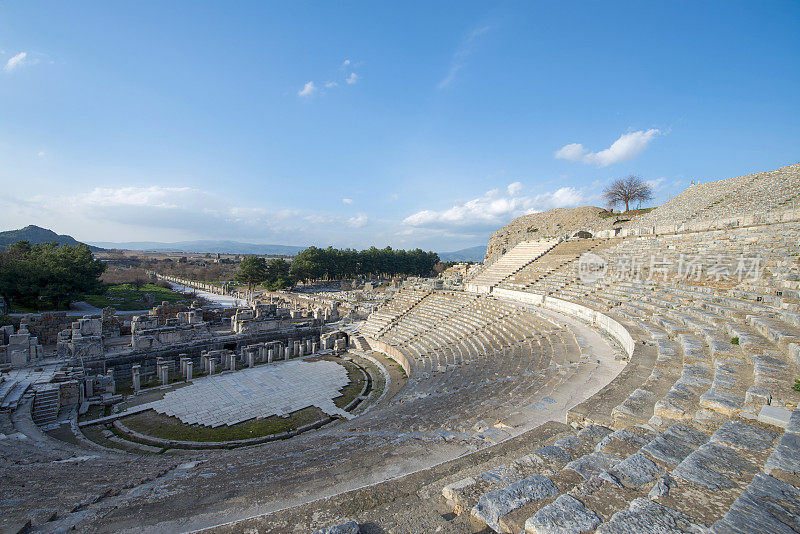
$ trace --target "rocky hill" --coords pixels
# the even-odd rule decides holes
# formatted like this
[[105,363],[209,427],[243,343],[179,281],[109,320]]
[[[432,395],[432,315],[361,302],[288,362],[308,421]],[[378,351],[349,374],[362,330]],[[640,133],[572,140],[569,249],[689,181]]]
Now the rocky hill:
[[[493,233],[487,246],[486,259],[489,263],[501,255],[521,241],[553,238],[567,234],[573,234],[581,230],[593,232],[617,227],[621,227],[624,221],[619,217],[613,215],[603,208],[592,206],[575,208],[559,208],[543,212],[518,217],[505,226]],[[633,212],[625,215],[625,221],[638,217],[637,212]]]
[[[19,241],[27,241],[32,244],[49,243],[54,242],[60,245],[68,245],[73,246],[81,243],[69,235],[60,235],[51,230],[43,228],[34,225],[30,225],[21,229],[5,231],[0,232],[0,251],[10,245]],[[89,246],[95,251],[103,249]]]

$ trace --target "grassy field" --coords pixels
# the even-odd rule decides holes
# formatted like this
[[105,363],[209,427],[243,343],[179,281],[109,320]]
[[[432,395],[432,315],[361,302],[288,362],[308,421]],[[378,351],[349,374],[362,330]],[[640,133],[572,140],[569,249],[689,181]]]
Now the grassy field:
[[145,294],[151,294],[155,305],[165,301],[172,303],[181,302],[190,303],[191,298],[176,291],[153,284],[148,283],[138,287],[132,284],[119,284],[107,286],[105,294],[95,295],[86,295],[84,300],[90,304],[99,308],[110,306],[121,311],[147,309],[151,307],[142,300]]
[[[161,414],[151,410],[125,417],[120,421],[131,430],[150,436],[164,439],[205,442],[220,442],[240,440],[277,434],[293,430],[303,426],[326,418],[326,414],[314,406],[310,406],[292,413],[287,417],[273,416],[261,419],[254,419],[233,425],[214,428],[197,425],[187,425],[177,418]],[[347,405],[359,395],[364,386],[366,379],[363,372],[353,362],[339,361],[347,370],[350,383],[341,390],[341,395],[333,400],[336,406],[342,408]]]
[[177,418],[164,415],[151,410],[123,418],[122,423],[130,429],[149,436],[173,440],[207,442],[221,442],[239,440],[271,435],[293,430],[301,426],[321,420],[327,416],[318,408],[311,406],[295,412],[286,417],[273,416],[262,419],[255,419],[229,426],[224,426],[213,428],[197,425],[186,425]]
[[347,370],[349,382],[349,384],[342,389],[342,395],[334,399],[334,403],[338,408],[343,408],[359,395],[364,386],[366,380],[363,372],[354,363],[342,360],[344,361],[337,362],[344,365]]

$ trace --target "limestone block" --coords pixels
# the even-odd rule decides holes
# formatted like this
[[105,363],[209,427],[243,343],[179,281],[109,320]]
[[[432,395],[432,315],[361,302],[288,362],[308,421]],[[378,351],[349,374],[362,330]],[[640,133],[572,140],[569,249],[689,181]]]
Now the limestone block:
[[638,498],[631,502],[628,508],[614,514],[608,522],[599,525],[596,532],[600,534],[667,534],[702,533],[706,531],[702,526],[695,523],[686,515],[647,499]]
[[792,413],[791,411],[780,407],[768,405],[764,405],[759,412],[758,419],[761,422],[781,428],[786,429],[789,423]]
[[354,521],[351,521],[346,523],[334,526],[329,527],[315,531],[313,534],[359,534],[360,531],[358,523]]
[[501,528],[499,523],[502,517],[515,510],[529,503],[557,496],[559,491],[555,484],[547,477],[540,475],[534,475],[511,484],[503,488],[489,492],[482,496],[477,504],[472,510],[472,515],[484,522],[495,531],[500,532]]
[[544,534],[592,532],[603,521],[598,515],[584,506],[581,502],[569,495],[561,495],[553,502],[540,509],[536,514],[525,522],[525,529],[526,533]]
[[723,518],[715,523],[710,530],[715,534],[729,533],[734,534],[747,534],[755,532],[763,532],[767,533],[800,532],[800,492],[797,488],[762,473],[758,473],[733,504]]

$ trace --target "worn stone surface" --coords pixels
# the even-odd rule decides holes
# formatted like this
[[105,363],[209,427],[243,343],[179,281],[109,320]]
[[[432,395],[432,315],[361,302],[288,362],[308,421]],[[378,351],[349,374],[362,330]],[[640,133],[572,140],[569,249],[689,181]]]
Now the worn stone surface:
[[795,409],[792,413],[788,424],[784,432],[795,434],[800,434],[800,409]]
[[559,494],[559,490],[551,480],[541,475],[535,475],[511,484],[507,487],[492,491],[482,496],[477,504],[472,510],[472,515],[486,523],[492,529],[500,531],[499,521],[506,514],[531,502],[553,497]]
[[694,450],[708,440],[708,436],[702,433],[692,429],[680,423],[670,426],[663,434],[662,433],[644,447],[641,450],[655,459],[671,465],[677,465]]
[[553,502],[545,506],[525,522],[525,531],[529,533],[542,534],[569,534],[593,531],[603,521],[596,513],[586,507],[580,501],[569,495],[561,495]]
[[577,437],[587,443],[594,444],[599,442],[608,435],[612,433],[612,430],[606,427],[592,424],[582,429],[577,433]]
[[564,469],[571,469],[581,475],[584,479],[588,479],[593,476],[597,476],[618,464],[622,460],[617,456],[602,452],[593,452],[593,453],[585,455],[567,464]]
[[792,477],[796,477],[800,476],[800,434],[795,434],[785,433],[780,439],[773,452],[764,464],[764,472],[780,478],[785,478],[780,475],[787,475]]
[[711,436],[710,442],[728,445],[735,449],[761,451],[771,448],[778,436],[778,434],[770,430],[748,424],[738,421],[727,421]]
[[692,453],[672,471],[672,475],[703,487],[709,490],[718,491],[727,488],[733,488],[741,478],[757,472],[757,468],[752,464],[744,459],[732,449],[715,443],[707,443]]
[[177,417],[186,424],[198,424],[212,427],[235,424],[246,420],[277,415],[281,416],[309,406],[316,406],[329,415],[351,416],[333,404],[333,399],[340,395],[340,389],[348,384],[347,370],[341,365],[328,361],[310,362],[296,360],[242,370],[234,373],[209,376],[196,380],[189,386],[168,392],[163,398],[147,405],[160,413]]
[[647,444],[650,438],[638,435],[627,429],[620,429],[604,437],[596,446],[594,450],[614,454],[621,455],[626,453],[630,454]]
[[659,475],[663,473],[663,469],[651,460],[642,454],[636,453],[625,459],[617,465],[608,470],[608,473],[600,475],[601,478],[615,484],[628,488],[637,488],[649,483],[656,479]]
[[735,501],[726,515],[712,526],[711,531],[715,534],[748,534],[758,532],[773,534],[787,534],[800,532],[800,491],[794,487],[765,474],[759,473],[745,489],[741,496]]
[[314,534],[359,534],[360,531],[358,523],[354,521],[351,521],[346,523],[334,526],[329,527],[315,531]]
[[668,474],[663,474],[657,481],[648,494],[648,498],[655,500],[661,498],[668,497],[671,490],[676,484],[675,480]]
[[475,484],[476,480],[470,476],[466,478],[458,481],[447,485],[442,489],[442,493],[443,497],[449,500],[454,500],[457,496],[458,492]]
[[634,500],[628,508],[617,513],[607,522],[600,525],[597,529],[597,534],[667,534],[702,533],[706,530],[702,526],[695,523],[686,515],[647,499],[639,498]]
[[555,445],[551,445],[540,448],[533,452],[534,454],[539,456],[543,459],[551,461],[551,462],[565,464],[570,460],[570,456],[564,448]]
[[767,424],[786,429],[789,423],[792,412],[784,408],[770,405],[764,405],[761,409],[758,415],[758,420]]

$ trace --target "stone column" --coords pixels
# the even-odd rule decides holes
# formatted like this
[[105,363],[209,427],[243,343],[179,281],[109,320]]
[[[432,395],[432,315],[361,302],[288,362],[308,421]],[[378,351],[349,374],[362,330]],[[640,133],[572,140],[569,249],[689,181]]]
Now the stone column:
[[132,371],[132,381],[134,392],[138,394],[141,388],[140,381],[140,365],[134,364],[131,369]]
[[212,374],[209,371],[209,357],[206,353],[202,353],[201,356],[201,366],[203,370],[204,371],[208,374]]
[[319,352],[318,351],[319,347],[317,342],[313,342],[312,345],[312,349],[311,354],[315,354]]
[[269,348],[267,351],[267,361],[268,363],[272,363],[273,362],[274,354],[274,350],[273,348]]
[[303,343],[302,342],[299,346],[298,357],[303,357],[305,354],[305,344]]
[[166,386],[169,382],[169,367],[167,362],[161,362],[158,366],[158,372],[161,384]]
[[254,361],[254,352],[252,351],[248,351],[247,358],[247,363],[250,368],[254,367],[255,362]]
[[107,369],[107,373],[106,374],[111,380],[111,389],[112,394],[116,394],[116,389],[115,384],[113,367],[109,369]]
[[192,380],[193,372],[193,361],[189,360],[186,362],[185,369],[185,374],[187,382]]
[[306,354],[310,354],[312,350],[312,339],[310,338],[306,340],[305,341],[305,352]]
[[208,358],[208,374],[211,375],[215,374],[216,361],[213,357],[212,358]]
[[91,377],[86,377],[85,380],[85,394],[87,398],[93,396],[93,385],[94,379]]

